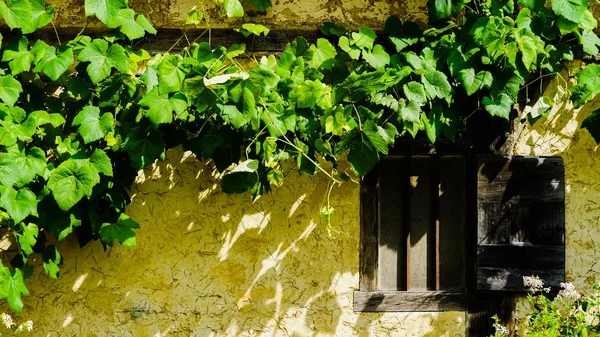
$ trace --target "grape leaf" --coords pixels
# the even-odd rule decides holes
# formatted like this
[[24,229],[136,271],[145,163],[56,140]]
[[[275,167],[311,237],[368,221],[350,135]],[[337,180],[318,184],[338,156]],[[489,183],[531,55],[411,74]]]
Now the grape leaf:
[[426,92],[431,99],[436,97],[444,99],[451,95],[452,89],[449,83],[445,74],[439,71],[427,71],[421,78],[423,84]]
[[94,15],[103,23],[110,28],[115,28],[119,25],[113,20],[119,16],[120,9],[127,7],[127,0],[85,0],[84,9],[85,7],[85,15],[90,16]]
[[198,10],[197,6],[193,6],[188,12],[186,18],[185,25],[199,25],[202,21],[204,17],[204,13],[202,11]]
[[324,89],[323,84],[318,80],[313,81],[307,80],[297,86],[290,94],[290,98],[296,102],[297,107],[302,108],[313,108],[318,102],[322,97]]
[[166,54],[163,59],[159,65],[157,70],[158,82],[159,94],[168,93],[178,91],[181,89],[181,86],[186,74],[186,72],[180,67],[180,63],[182,59],[180,55],[172,55]]
[[590,4],[588,0],[552,0],[552,9],[556,15],[562,16],[568,20],[576,23],[580,23],[583,19],[585,17],[585,13],[588,9]]
[[459,78],[468,95],[472,95],[476,92],[484,88],[488,88],[491,86],[493,79],[492,74],[488,71],[480,71],[476,74],[474,68],[467,68],[469,69],[464,69],[459,72]]
[[188,106],[185,95],[181,93],[177,93],[170,98],[168,93],[160,94],[159,95],[157,87],[149,93],[145,95],[139,103],[142,106],[148,108],[148,110],[145,116],[156,126],[162,123],[171,123],[173,120],[173,113],[179,115],[186,111]]
[[223,120],[230,124],[235,128],[238,129],[242,127],[247,124],[250,120],[249,116],[240,112],[235,105],[217,105],[220,109]]
[[367,63],[371,65],[374,68],[378,70],[383,70],[385,66],[389,65],[390,61],[390,56],[381,45],[377,44],[373,48],[372,52],[367,52],[363,51],[363,57]]
[[376,38],[376,34],[370,28],[362,25],[359,29],[359,32],[353,32],[351,35],[351,40],[352,44],[360,48],[365,49],[370,51],[373,47],[374,42]]
[[321,67],[324,63],[324,62],[334,58],[337,53],[334,47],[328,40],[322,38],[318,38],[316,45],[311,45],[310,50],[313,54],[311,61],[313,66],[317,68]]
[[23,90],[22,89],[21,83],[11,76],[0,76],[0,97],[7,105],[12,106],[15,104],[18,99],[20,94]]
[[228,17],[243,17],[244,15],[244,11],[241,2],[238,0],[224,0],[223,7],[223,9]]
[[29,42],[27,38],[23,36],[19,39],[14,41],[6,46],[3,53],[2,58],[2,62],[9,62],[9,67],[13,75],[20,74],[18,73],[29,71],[34,60],[34,54],[29,51]]
[[0,206],[2,206],[12,218],[15,223],[19,223],[25,219],[28,215],[38,216],[37,207],[37,199],[35,194],[28,188],[22,188],[17,191],[10,187],[4,187],[0,199]]
[[91,166],[90,162],[86,160],[69,159],[60,164],[52,173],[48,182],[48,187],[52,193],[56,202],[63,211],[67,211],[76,204],[85,196],[90,197],[94,186],[98,183],[100,179],[97,172]]
[[60,271],[59,266],[62,262],[62,257],[58,250],[56,246],[52,245],[46,246],[46,248],[42,256],[42,262],[43,268],[47,275],[48,275],[52,278],[57,279],[59,275]]
[[49,23],[54,17],[55,9],[54,5],[45,8],[45,0],[8,0],[0,2],[0,14],[11,29],[20,28],[24,34],[29,34]]
[[510,114],[513,102],[513,100],[507,94],[503,93],[498,96],[490,98],[491,97],[484,97],[482,103],[487,111],[493,116],[497,116],[501,117],[505,119],[509,119]]
[[27,224],[21,223],[21,231],[17,233],[17,237],[21,251],[27,255],[33,254],[33,249],[37,241],[39,230],[37,225],[32,223]]
[[366,175],[375,165],[379,159],[378,153],[374,146],[364,134],[356,128],[344,134],[341,138],[341,140],[336,149],[337,152],[343,152],[348,151],[347,160],[351,164],[353,169],[361,176]]
[[85,47],[78,56],[79,61],[90,62],[86,69],[89,76],[93,83],[96,84],[109,76],[112,68],[114,68],[121,72],[126,73],[128,72],[128,61],[124,48],[117,44],[111,44],[110,49],[107,41],[99,39],[95,39],[92,43]]
[[230,194],[243,193],[249,190],[253,186],[255,185],[258,178],[257,171],[259,164],[258,160],[250,159],[238,164],[236,167],[222,177],[222,186],[223,192]]
[[112,113],[105,113],[100,117],[100,109],[95,106],[86,106],[74,117],[72,124],[74,126],[79,126],[78,132],[83,138],[85,144],[101,139],[107,134],[105,133],[112,131],[114,126],[114,121]]
[[122,246],[135,247],[136,245],[136,235],[133,229],[140,228],[139,224],[125,214],[121,214],[116,223],[104,223],[100,229],[99,234],[100,238],[104,244],[110,247],[114,246],[114,241],[117,240]]
[[136,126],[128,132],[123,145],[123,150],[127,151],[132,161],[134,168],[140,170],[158,158],[163,156],[165,149],[165,142],[162,133],[151,132],[148,128],[141,126]]
[[44,52],[41,59],[34,69],[35,72],[44,72],[48,77],[54,81],[58,80],[63,73],[65,73],[74,62],[73,55],[73,49],[68,46],[61,46],[58,50],[58,55],[56,52],[56,48],[52,46],[44,45]]
[[112,177],[113,175],[113,170],[112,166],[111,161],[106,152],[100,149],[95,149],[90,157],[90,161],[91,167],[95,169],[96,172],[104,174],[105,176]]
[[23,276],[20,269],[14,269],[11,273],[10,269],[4,266],[0,266],[0,298],[6,298],[9,305],[12,309],[18,312],[21,312],[23,308],[23,304],[21,296],[22,294],[27,296],[29,293],[23,281]]
[[451,16],[456,16],[462,9],[464,5],[465,1],[463,0],[428,0],[427,3],[429,17],[431,21],[442,20],[447,18]]
[[591,31],[584,31],[583,34],[582,34],[578,36],[581,44],[582,44],[584,52],[590,55],[597,55],[599,52],[598,46],[600,46],[600,37],[599,39],[595,32],[590,30]]
[[32,147],[26,155],[24,150],[22,151],[0,153],[0,185],[9,186],[17,185],[18,186],[22,186],[27,184],[33,180],[38,175],[42,175],[46,168],[46,160],[44,152],[40,148]]
[[426,103],[427,99],[423,85],[415,81],[411,81],[403,86],[403,91],[405,95],[408,100],[413,101],[417,103],[422,104]]

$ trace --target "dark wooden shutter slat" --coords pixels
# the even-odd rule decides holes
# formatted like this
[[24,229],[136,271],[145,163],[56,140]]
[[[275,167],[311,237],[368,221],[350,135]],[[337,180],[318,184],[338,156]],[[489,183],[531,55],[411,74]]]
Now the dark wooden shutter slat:
[[406,237],[403,224],[408,179],[407,157],[396,157],[384,157],[380,163],[380,175],[383,179],[379,183],[379,243],[378,274],[379,290],[406,290],[406,265],[407,261],[406,254]]
[[450,290],[463,290],[464,268],[465,208],[465,166],[464,157],[456,156],[445,156],[440,158],[439,183],[439,200],[438,205],[439,209],[438,238],[438,276],[437,289]]
[[359,287],[361,291],[373,291],[377,290],[377,257],[378,253],[377,244],[377,232],[378,228],[377,224],[378,182],[377,170],[373,170],[366,175],[361,183],[360,192],[360,236]]
[[513,157],[485,156],[478,159],[477,198],[478,213],[477,290],[523,291],[527,290],[523,285],[523,276],[537,275],[544,279],[546,285],[557,286],[565,279],[564,221],[564,194],[565,190],[563,162],[561,158],[551,157]]
[[409,225],[408,256],[408,290],[415,291],[432,290],[435,286],[435,249],[434,216],[433,217],[435,195],[437,192],[437,186],[434,182],[433,177],[434,171],[433,158],[429,156],[414,156],[411,161],[409,176],[409,217],[408,221]]

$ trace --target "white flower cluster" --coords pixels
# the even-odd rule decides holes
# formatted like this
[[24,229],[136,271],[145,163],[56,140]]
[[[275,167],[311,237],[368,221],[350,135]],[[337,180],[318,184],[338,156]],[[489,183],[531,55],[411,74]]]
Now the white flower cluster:
[[[6,313],[2,313],[1,317],[2,323],[6,328],[10,329],[14,329],[14,333],[19,333],[24,331],[28,331],[29,332],[33,330],[33,321],[30,320],[20,324],[17,327],[12,317]],[[1,337],[1,333],[0,336]]]
[[560,290],[558,296],[556,297],[562,298],[568,300],[576,300],[580,298],[582,296],[575,290],[575,286],[571,283],[561,283],[561,286],[562,290]]
[[534,290],[538,290],[540,291],[544,289],[544,285],[542,280],[537,276],[524,276],[523,278],[523,282],[524,286],[532,288]]
[[9,315],[5,313],[2,313],[2,322],[5,327],[11,329],[14,324],[13,318]]
[[507,336],[509,335],[509,331],[508,328],[500,324],[496,323],[495,325],[494,323],[495,335],[496,336]]

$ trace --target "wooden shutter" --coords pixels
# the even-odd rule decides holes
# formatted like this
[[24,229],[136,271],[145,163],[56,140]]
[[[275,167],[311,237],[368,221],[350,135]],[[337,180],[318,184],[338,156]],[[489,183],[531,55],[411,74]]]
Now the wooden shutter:
[[464,287],[464,248],[465,205],[464,201],[465,189],[465,165],[464,158],[459,156],[387,156],[380,161],[379,182],[378,237],[378,290],[435,291],[462,291]]
[[565,196],[564,167],[562,158],[554,157],[516,157],[487,156],[478,158],[477,193],[477,289],[487,291],[523,291],[527,290],[523,285],[523,276],[540,276],[546,285],[557,286],[565,279],[565,254],[564,235],[565,213]]

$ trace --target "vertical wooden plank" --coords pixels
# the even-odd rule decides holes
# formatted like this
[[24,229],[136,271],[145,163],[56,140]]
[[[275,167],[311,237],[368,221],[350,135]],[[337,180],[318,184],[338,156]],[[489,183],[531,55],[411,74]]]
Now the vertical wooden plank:
[[465,186],[466,182],[465,171],[466,170],[464,157],[456,156],[445,156],[440,158],[439,183],[439,214],[438,218],[439,228],[439,261],[438,290],[460,290],[464,289],[465,261],[464,262],[465,220]]
[[364,177],[361,183],[360,192],[360,236],[359,287],[361,291],[377,291],[377,256],[378,252],[377,245],[377,202],[378,176],[377,169],[374,169]]
[[511,220],[511,224],[510,243],[530,243],[530,227],[531,220],[530,213],[530,209],[529,205],[517,204],[512,204],[510,208]]
[[530,241],[535,245],[555,245],[564,246],[565,242],[565,207],[564,203],[538,203],[540,204],[533,205],[531,209],[534,225],[531,231],[531,236]]
[[380,163],[379,198],[379,230],[378,277],[378,290],[406,290],[406,247],[403,243],[404,234],[403,224],[405,204],[407,200],[408,174],[406,157],[396,156],[389,156],[382,159]]
[[409,177],[410,186],[409,187],[409,237],[408,241],[410,253],[409,252],[408,272],[409,276],[408,286],[408,290],[418,291],[429,290],[435,288],[435,258],[434,231],[435,226],[433,213],[434,211],[434,201],[437,190],[437,184],[435,184],[433,177],[434,161],[433,157],[427,156],[416,156],[411,158]]

